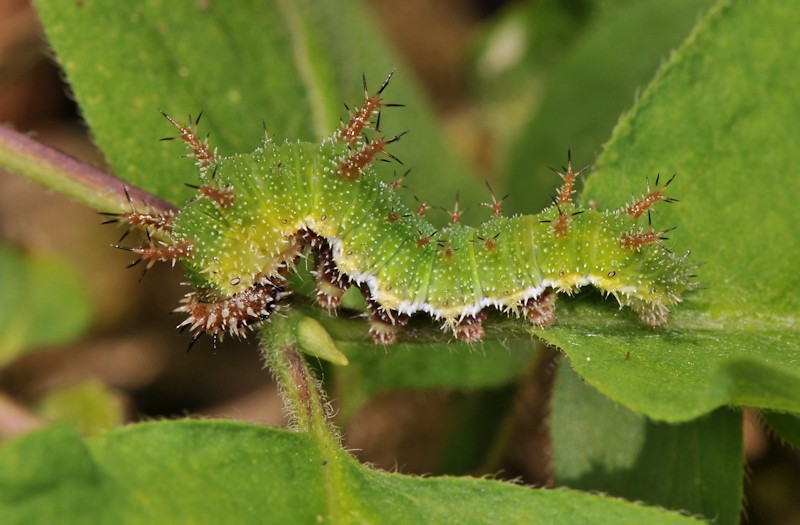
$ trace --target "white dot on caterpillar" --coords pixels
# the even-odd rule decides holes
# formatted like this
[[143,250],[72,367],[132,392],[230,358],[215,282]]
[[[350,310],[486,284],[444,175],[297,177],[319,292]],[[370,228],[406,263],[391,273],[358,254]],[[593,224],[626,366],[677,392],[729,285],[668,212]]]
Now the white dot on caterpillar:
[[230,280],[230,285],[235,286],[241,283],[241,279],[238,277],[236,277]]

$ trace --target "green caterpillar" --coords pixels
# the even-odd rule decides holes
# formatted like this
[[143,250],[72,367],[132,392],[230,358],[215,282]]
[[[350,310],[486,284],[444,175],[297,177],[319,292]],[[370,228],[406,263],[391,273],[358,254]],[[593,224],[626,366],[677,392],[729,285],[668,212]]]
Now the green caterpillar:
[[[174,217],[132,210],[118,219],[156,231],[164,241],[133,249],[150,268],[156,261],[182,262],[194,287],[177,310],[189,316],[180,326],[193,332],[192,344],[202,332],[217,337],[228,333],[240,336],[271,315],[285,291],[285,276],[309,249],[315,256],[318,304],[335,310],[348,286],[358,286],[367,301],[371,336],[378,343],[393,344],[399,329],[413,314],[426,313],[451,330],[459,341],[478,341],[484,335],[482,324],[490,307],[518,315],[543,328],[555,322],[554,303],[556,292],[569,293],[590,284],[637,312],[643,322],[654,327],[667,323],[669,309],[694,285],[687,255],[677,256],[661,244],[664,233],[638,223],[658,201],[672,202],[664,193],[669,183],[650,189],[637,201],[610,212],[583,208],[572,200],[577,174],[569,163],[560,175],[564,181],[552,205],[537,215],[502,216],[502,201],[492,195],[491,218],[476,228],[460,224],[460,211],[453,211],[451,225],[438,232],[425,218],[426,203],[412,212],[402,204],[395,191],[400,184],[380,182],[371,165],[399,136],[382,139],[378,124],[388,77],[374,95],[369,94],[364,83],[364,103],[340,129],[320,143],[291,142],[275,143],[268,139],[254,152],[223,157],[195,134],[196,120],[183,127],[167,116],[191,150],[201,171],[198,192]],[[374,132],[371,140],[363,136],[367,130]]]

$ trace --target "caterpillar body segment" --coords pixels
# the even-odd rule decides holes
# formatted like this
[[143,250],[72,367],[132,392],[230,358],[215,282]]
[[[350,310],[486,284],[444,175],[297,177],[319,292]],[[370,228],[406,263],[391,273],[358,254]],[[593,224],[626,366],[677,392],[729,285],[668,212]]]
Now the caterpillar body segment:
[[[367,300],[371,334],[376,343],[391,344],[397,339],[399,330],[412,315],[427,314],[462,341],[477,341],[485,334],[482,325],[490,308],[519,316],[543,328],[555,322],[554,303],[557,292],[570,294],[589,284],[635,310],[646,324],[657,327],[667,322],[669,309],[692,287],[692,266],[662,245],[663,233],[638,223],[649,208],[661,201],[672,202],[664,193],[669,183],[648,192],[638,201],[607,212],[581,208],[572,198],[576,173],[570,164],[559,174],[565,182],[552,205],[536,215],[502,216],[502,200],[491,194],[490,217],[477,227],[467,226],[456,220],[438,232],[418,210],[407,210],[396,193],[397,184],[386,184],[376,177],[372,164],[398,136],[385,140],[371,120],[384,105],[380,97],[386,82],[376,96],[365,95],[365,104],[338,131],[319,143],[268,141],[251,153],[222,156],[197,139],[193,129],[178,128],[202,165],[199,192],[169,221],[170,229],[165,231],[175,249],[164,248],[160,254],[174,254],[184,265],[195,289],[179,310],[190,315],[181,325],[196,333],[241,335],[271,315],[284,293],[284,279],[299,257],[314,256],[318,304],[334,311],[347,287],[357,286]],[[359,135],[366,128],[374,131],[372,139]]]

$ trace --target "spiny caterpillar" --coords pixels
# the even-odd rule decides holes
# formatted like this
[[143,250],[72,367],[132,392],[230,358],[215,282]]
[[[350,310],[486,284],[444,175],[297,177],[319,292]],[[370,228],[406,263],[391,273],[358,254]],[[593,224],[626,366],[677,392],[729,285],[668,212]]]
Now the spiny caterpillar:
[[[175,216],[132,210],[112,219],[158,233],[158,243],[148,232],[149,245],[132,249],[149,268],[157,261],[182,262],[194,287],[177,310],[189,315],[178,327],[194,333],[190,346],[204,332],[217,339],[227,333],[239,336],[270,316],[285,293],[286,277],[299,258],[313,252],[318,305],[335,311],[346,289],[356,285],[366,299],[371,336],[376,343],[394,344],[399,329],[414,314],[427,313],[462,341],[479,341],[485,333],[482,325],[490,307],[522,317],[541,328],[555,323],[555,293],[570,293],[590,284],[634,310],[645,324],[655,327],[666,324],[670,305],[680,302],[683,294],[694,286],[688,255],[676,256],[662,244],[666,231],[655,231],[649,223],[649,209],[658,202],[673,202],[665,193],[670,182],[648,189],[640,199],[613,211],[586,210],[573,200],[575,181],[582,171],[574,172],[570,161],[560,173],[563,183],[551,206],[536,215],[503,216],[501,200],[492,195],[490,219],[476,227],[461,225],[458,207],[451,213],[451,225],[439,231],[423,217],[430,207],[423,202],[415,212],[407,209],[395,193],[400,184],[379,181],[371,164],[382,156],[394,158],[386,149],[403,134],[384,139],[380,131],[380,111],[389,105],[381,99],[391,74],[372,96],[364,83],[364,104],[331,136],[318,143],[298,142],[273,143],[268,137],[254,152],[223,157],[195,132],[198,119],[183,126],[164,114],[190,149],[201,174],[197,194]],[[642,216],[648,215],[648,225],[640,226]]]

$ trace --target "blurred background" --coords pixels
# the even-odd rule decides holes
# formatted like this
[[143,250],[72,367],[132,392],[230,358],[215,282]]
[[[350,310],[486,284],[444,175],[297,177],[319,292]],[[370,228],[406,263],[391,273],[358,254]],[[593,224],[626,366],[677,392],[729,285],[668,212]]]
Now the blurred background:
[[[54,420],[76,419],[86,434],[126,422],[187,416],[231,418],[269,426],[287,423],[273,382],[261,363],[254,343],[226,340],[216,351],[203,339],[186,355],[187,337],[173,330],[179,319],[168,314],[183,294],[181,272],[158,265],[139,283],[137,271],[126,269],[131,255],[110,248],[124,231],[101,224],[101,216],[14,174],[0,174],[0,440]],[[536,161],[542,166],[532,171],[548,188],[555,184],[545,165],[561,157],[568,146],[579,152],[578,165],[591,163],[614,124],[671,49],[685,38],[697,17],[711,2],[685,2],[687,12],[659,24],[642,59],[630,55],[634,28],[610,42],[600,40],[593,25],[598,18],[615,16],[635,28],[639,2],[468,0],[372,0],[365,3],[405,63],[401,65],[427,92],[450,143],[489,181],[513,191],[515,181],[502,179],[510,164]],[[76,157],[103,168],[103,157],[95,148],[46,45],[34,11],[27,0],[0,0],[0,121]],[[468,394],[429,390],[381,394],[362,407],[344,430],[346,445],[366,462],[407,473],[441,473],[441,446],[457,422],[452,414]],[[745,521],[752,523],[800,523],[800,455],[766,432],[756,413],[745,412],[744,430],[747,467]],[[513,427],[515,436],[501,475],[537,485],[552,484],[546,423],[548,378],[538,378],[517,394]],[[585,51],[599,46],[609,61],[635,62],[623,76],[607,76],[591,71],[595,58]],[[596,109],[581,122],[558,125],[563,104],[593,104]],[[605,96],[579,101],[575,91],[547,89],[548,84],[572,85],[564,79],[589,83]],[[524,132],[534,134],[526,151],[511,151],[509,138]],[[510,206],[521,209],[520,196],[511,195]]]

